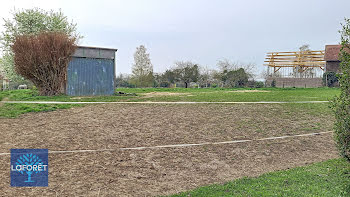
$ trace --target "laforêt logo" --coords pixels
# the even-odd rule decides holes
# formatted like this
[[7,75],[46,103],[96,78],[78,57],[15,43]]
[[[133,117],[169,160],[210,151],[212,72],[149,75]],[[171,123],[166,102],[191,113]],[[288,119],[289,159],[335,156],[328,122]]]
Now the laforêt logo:
[[11,169],[10,173],[11,177],[11,186],[16,187],[48,187],[48,149],[11,149]]

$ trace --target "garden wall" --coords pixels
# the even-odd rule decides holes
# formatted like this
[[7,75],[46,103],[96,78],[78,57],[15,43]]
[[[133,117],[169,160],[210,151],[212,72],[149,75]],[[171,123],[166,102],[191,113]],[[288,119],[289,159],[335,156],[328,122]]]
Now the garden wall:
[[276,87],[316,87],[323,87],[322,78],[275,78],[269,77],[266,81],[266,85],[270,87],[273,80],[274,79],[275,79],[276,85]]

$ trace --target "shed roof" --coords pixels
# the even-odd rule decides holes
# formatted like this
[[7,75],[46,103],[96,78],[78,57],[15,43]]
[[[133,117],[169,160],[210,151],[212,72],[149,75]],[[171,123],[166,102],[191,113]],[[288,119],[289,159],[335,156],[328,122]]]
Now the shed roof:
[[108,48],[102,47],[88,46],[78,46],[78,48],[87,48],[94,49],[98,49],[109,50],[116,51],[119,49],[113,48]]
[[341,47],[341,45],[326,45],[325,50],[325,55],[324,57],[325,61],[340,61],[339,59],[339,55]]
[[75,57],[91,58],[104,59],[115,59],[115,53],[117,50],[118,49],[106,48],[96,47],[78,46],[75,52],[72,56]]

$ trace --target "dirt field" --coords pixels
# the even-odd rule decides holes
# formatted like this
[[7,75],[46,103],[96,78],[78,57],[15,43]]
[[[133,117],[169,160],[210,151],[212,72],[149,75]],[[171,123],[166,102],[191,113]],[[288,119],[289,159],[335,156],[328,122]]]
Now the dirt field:
[[[302,111],[289,111],[279,104],[270,105],[258,104],[254,105],[196,104],[183,105],[145,104],[103,104],[44,113],[26,114],[16,119],[0,119],[1,136],[0,141],[0,153],[7,152],[12,148],[47,148],[51,150],[114,149],[125,147],[134,147],[192,143],[215,142],[231,140],[254,139],[265,137],[327,131],[332,128],[332,118],[328,115],[315,115]],[[0,196],[151,196],[173,194],[207,184],[220,183],[244,176],[256,176],[266,172],[290,168],[338,157],[331,134],[315,136],[233,144],[210,145],[191,147],[138,150],[123,150],[81,153],[49,153],[49,188],[10,188],[10,155],[0,156]]]

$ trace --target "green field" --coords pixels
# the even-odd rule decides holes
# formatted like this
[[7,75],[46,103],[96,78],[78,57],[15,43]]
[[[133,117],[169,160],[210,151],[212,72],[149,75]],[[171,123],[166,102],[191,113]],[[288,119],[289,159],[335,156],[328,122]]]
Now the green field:
[[22,114],[32,112],[45,112],[54,111],[58,109],[68,109],[75,106],[76,107],[80,107],[84,105],[80,104],[17,104],[7,103],[0,106],[0,119],[1,117],[8,118],[15,118]]
[[344,196],[342,197],[350,196],[350,163],[342,159],[335,159],[324,162],[316,163],[308,166],[295,168],[288,170],[268,173],[255,178],[244,178],[240,179],[220,185],[213,185],[201,187],[191,191],[175,195],[171,197],[205,196],[209,197],[224,196],[256,197],[271,196],[291,196],[295,197],[304,196],[327,197]]
[[[131,102],[148,101],[158,101],[177,102],[181,101],[190,102],[245,102],[268,101],[327,101],[331,99],[336,95],[340,93],[339,89],[335,88],[261,88],[257,89],[243,88],[236,89],[216,88],[202,88],[200,89],[194,88],[118,88],[115,95],[109,96],[95,96],[75,97],[63,95],[57,96],[39,96],[37,90],[20,90],[4,91],[0,92],[0,100],[19,101],[72,101],[76,102],[83,101],[91,102],[96,101],[116,102],[121,101]],[[0,105],[0,117],[17,117],[21,114],[30,112],[51,111],[58,109],[65,109],[74,106],[83,106],[81,105],[71,105],[67,104],[63,105],[41,104],[6,104],[8,103]],[[316,113],[328,112],[330,110],[326,106],[327,104],[320,105],[310,104],[305,105],[296,105],[296,109],[305,106],[311,109],[316,109]],[[120,94],[117,92],[122,92],[127,94]],[[295,106],[290,108],[291,110],[295,109]],[[287,107],[292,105],[286,105]]]
[[17,90],[0,92],[0,100],[6,97],[8,100],[37,101],[39,100],[44,101],[190,101],[199,102],[203,101],[210,102],[216,101],[217,102],[225,102],[244,101],[248,102],[263,101],[326,101],[333,98],[333,97],[341,92],[336,88],[263,88],[255,89],[243,88],[237,89],[215,88],[202,88],[200,89],[194,88],[119,88],[115,92],[122,92],[131,94],[129,95],[123,95],[117,94],[113,96],[76,97],[64,96],[54,96],[50,97],[42,96],[38,96],[38,92],[33,90]]
[[[189,89],[181,88],[175,88],[171,89],[167,88],[160,88],[138,89],[140,88],[130,89],[125,88],[123,89],[118,89],[118,91],[129,93],[136,93],[140,97],[133,99],[129,100],[136,101],[191,101],[198,102],[202,101],[213,102],[242,102],[271,101],[326,101],[333,98],[336,95],[340,93],[339,89],[333,88],[267,88],[251,89],[245,88],[237,89],[215,88],[202,89],[188,88]],[[163,95],[148,97],[142,96],[142,95],[153,92],[168,92],[178,94],[176,95],[171,95],[167,96]]]

